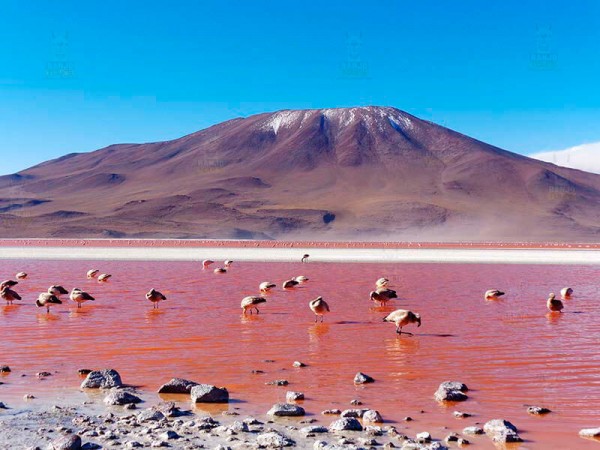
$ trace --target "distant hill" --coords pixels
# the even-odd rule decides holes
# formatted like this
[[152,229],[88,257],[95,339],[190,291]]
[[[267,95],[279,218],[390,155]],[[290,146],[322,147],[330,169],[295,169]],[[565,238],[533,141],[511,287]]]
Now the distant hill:
[[388,106],[311,110],[286,110],[227,121],[175,140],[155,143],[113,145],[93,152],[67,155],[12,175],[0,177],[0,218],[2,237],[137,237],[160,238],[233,238],[403,240],[597,241],[600,235],[600,175],[565,168],[505,151]]

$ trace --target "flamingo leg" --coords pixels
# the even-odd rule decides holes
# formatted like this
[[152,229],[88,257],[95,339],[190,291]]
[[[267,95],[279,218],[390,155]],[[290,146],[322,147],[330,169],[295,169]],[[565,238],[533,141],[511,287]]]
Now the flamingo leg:
[[256,306],[255,308],[257,312],[258,315],[260,311],[259,310]]

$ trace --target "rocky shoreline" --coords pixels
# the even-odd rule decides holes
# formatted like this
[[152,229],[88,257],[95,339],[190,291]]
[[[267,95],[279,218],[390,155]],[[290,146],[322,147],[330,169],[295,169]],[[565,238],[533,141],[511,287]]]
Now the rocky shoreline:
[[[262,417],[241,416],[235,409],[224,411],[219,416],[199,415],[190,409],[183,409],[174,402],[162,402],[146,408],[142,407],[146,393],[140,393],[136,388],[124,385],[118,372],[112,369],[97,371],[82,371],[86,376],[80,389],[96,391],[100,394],[95,400],[76,404],[54,405],[39,410],[15,409],[0,402],[0,426],[9,432],[0,433],[0,448],[49,449],[54,450],[158,448],[233,450],[240,449],[271,449],[284,448],[336,450],[343,449],[399,448],[405,450],[440,450],[452,448],[465,448],[471,444],[469,440],[480,435],[487,436],[492,443],[500,445],[522,441],[516,426],[504,419],[493,419],[484,424],[467,426],[459,433],[446,432],[435,436],[424,430],[412,436],[402,433],[401,426],[387,425],[378,410],[360,408],[361,401],[351,401],[352,408],[343,411],[336,409],[322,411],[320,416],[306,416],[305,409],[296,402],[304,399],[304,393],[289,391],[286,396],[286,403],[277,403]],[[177,394],[188,397],[192,405],[198,403],[228,403],[230,398],[227,389],[174,377],[157,391],[162,394]],[[466,385],[456,381],[448,381],[441,383],[434,396],[439,401],[464,401],[468,398]],[[600,429],[582,429],[579,436],[586,438],[598,438]],[[528,412],[537,416],[551,412],[543,407],[528,407]],[[368,375],[359,373],[356,378],[358,383],[374,382]],[[468,413],[455,411],[455,417],[468,418]]]

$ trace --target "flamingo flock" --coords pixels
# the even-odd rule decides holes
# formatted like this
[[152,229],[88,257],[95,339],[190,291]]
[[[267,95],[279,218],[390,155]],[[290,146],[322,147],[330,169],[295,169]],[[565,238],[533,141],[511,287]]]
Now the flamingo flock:
[[[48,314],[51,307],[62,304],[61,296],[67,295],[80,309],[85,302],[97,300],[91,294],[77,287],[72,289],[70,293],[62,285],[51,285],[46,292],[40,293],[35,303],[38,308],[45,308]],[[414,335],[401,329],[415,323],[417,327],[421,327],[421,314],[405,309],[396,309],[383,318],[383,322],[395,323],[397,335],[405,334]],[[244,297],[241,302],[241,308],[244,315],[261,312],[257,306],[267,302],[266,295],[276,289],[277,284],[270,281],[264,281],[259,284],[260,295],[252,295]],[[390,300],[398,299],[397,291],[390,288],[390,280],[384,276],[375,281],[374,290],[370,292],[369,299],[379,306],[385,306]],[[13,305],[13,301],[19,301],[23,299],[13,288],[20,282],[10,279],[0,283],[0,297],[9,305]],[[332,311],[329,305],[322,296],[318,297],[308,302],[308,306],[315,317],[315,322],[324,322],[324,316]],[[308,282],[309,278],[303,275],[299,275],[288,279],[282,282],[281,286],[283,290],[292,290],[298,286]],[[554,293],[550,293],[546,303],[547,309],[552,313],[561,313],[564,308],[564,303],[556,297]],[[161,301],[167,300],[166,296],[154,288],[145,294],[145,298],[152,303],[153,309],[158,309]],[[107,283],[112,275],[107,273],[100,273],[100,269],[91,269],[86,272],[87,279],[96,279],[100,283]],[[489,301],[496,300],[505,295],[503,291],[495,289],[485,291],[484,298]],[[214,268],[213,272],[217,274],[226,274],[234,261],[226,259],[221,267]],[[570,299],[575,291],[570,287],[563,287],[560,292],[563,299]],[[29,275],[25,272],[18,272],[14,277],[19,280],[27,280]],[[215,261],[207,259],[202,262],[202,269],[207,270]],[[300,261],[305,264],[308,260],[309,254],[304,254]]]

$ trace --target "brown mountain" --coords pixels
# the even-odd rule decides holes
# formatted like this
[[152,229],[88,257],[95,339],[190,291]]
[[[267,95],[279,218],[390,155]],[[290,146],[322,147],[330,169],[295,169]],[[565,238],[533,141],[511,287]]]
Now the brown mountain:
[[335,239],[452,240],[521,240],[597,241],[600,234],[600,175],[560,167],[502,150],[388,106],[314,110],[287,110],[231,120],[175,140],[155,143],[113,145],[93,152],[67,155],[0,179],[0,219],[3,237],[103,237]]

